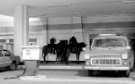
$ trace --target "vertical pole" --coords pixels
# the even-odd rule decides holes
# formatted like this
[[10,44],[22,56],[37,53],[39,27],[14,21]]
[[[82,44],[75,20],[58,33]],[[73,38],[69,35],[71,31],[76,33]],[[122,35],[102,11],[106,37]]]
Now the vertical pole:
[[85,41],[85,34],[84,36],[85,32],[85,25],[84,21],[85,23],[84,19],[85,19],[82,15],[81,17],[81,21],[82,33],[83,41]]
[[[23,55],[21,54],[23,54],[22,51],[24,46],[28,46],[28,42],[29,38],[28,40],[29,34],[29,20],[28,11],[28,7],[24,5],[23,5],[16,7],[14,14],[15,22],[15,31],[14,29],[15,33],[15,37],[14,37],[15,39],[14,44],[15,44],[14,48],[15,52],[15,55],[17,55],[21,57],[21,59]],[[23,59],[25,63],[25,68],[26,66],[24,76],[34,76],[36,74],[37,70],[37,60],[33,60],[31,59],[27,60]]]
[[49,33],[48,35],[49,29],[48,31],[49,25],[48,18],[46,18],[46,40],[48,45],[49,39]]
[[29,20],[28,11],[28,7],[23,5],[19,6],[15,8],[14,17],[15,28],[14,33],[15,31],[14,38],[15,38],[14,41],[14,51],[15,55],[20,56],[21,56],[22,46],[23,48],[23,46],[28,44],[28,40],[29,26]]

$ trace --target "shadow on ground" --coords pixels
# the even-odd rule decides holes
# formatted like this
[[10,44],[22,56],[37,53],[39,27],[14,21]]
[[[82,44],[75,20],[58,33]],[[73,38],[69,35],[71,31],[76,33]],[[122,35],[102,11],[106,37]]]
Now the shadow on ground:
[[112,77],[114,78],[119,77],[117,78],[122,77],[126,77],[122,72],[108,71],[99,71],[94,75],[90,76],[88,75],[88,71],[86,70],[79,70],[77,74],[75,75],[80,76],[89,77],[87,76],[92,77],[109,77],[113,78]]

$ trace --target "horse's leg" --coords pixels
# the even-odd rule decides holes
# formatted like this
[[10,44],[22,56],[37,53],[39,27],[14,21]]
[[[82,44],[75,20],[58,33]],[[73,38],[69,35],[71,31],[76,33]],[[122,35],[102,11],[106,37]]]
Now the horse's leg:
[[43,55],[43,61],[45,64],[46,60],[47,50],[47,46],[44,46],[43,49],[42,53],[43,53],[42,57]]
[[56,57],[56,61],[57,65],[59,61],[59,56],[60,56],[59,52],[57,52]]
[[44,63],[47,63],[46,60],[47,53],[45,53],[44,56]]
[[65,53],[64,59],[66,64],[70,63],[69,62],[69,59],[68,61],[70,54],[70,49],[67,48],[67,49]]
[[68,64],[68,50],[66,49],[65,48],[63,52],[62,53],[62,57],[61,55],[62,61],[66,64]]
[[58,62],[58,53],[56,53],[56,62]]
[[63,61],[63,49],[60,49],[59,54],[59,62],[62,63]]
[[79,64],[80,60],[79,61],[80,56],[80,52],[77,52],[76,54],[77,64]]
[[48,49],[47,48],[44,52],[44,62],[47,63],[46,56],[47,56],[49,52],[48,53]]

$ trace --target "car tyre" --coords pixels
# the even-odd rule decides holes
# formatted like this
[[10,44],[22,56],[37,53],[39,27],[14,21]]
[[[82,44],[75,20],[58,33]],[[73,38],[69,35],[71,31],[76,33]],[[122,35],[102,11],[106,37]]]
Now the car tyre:
[[130,71],[122,71],[121,76],[128,77],[130,76]]
[[128,77],[130,76],[130,71],[125,71],[125,76]]
[[12,70],[16,70],[17,69],[17,65],[15,63],[11,63],[13,64],[10,64],[9,69]]

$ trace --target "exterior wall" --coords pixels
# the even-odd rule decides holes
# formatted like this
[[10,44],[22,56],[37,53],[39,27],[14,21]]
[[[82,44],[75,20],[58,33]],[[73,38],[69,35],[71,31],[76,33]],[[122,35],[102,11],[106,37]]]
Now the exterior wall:
[[96,18],[92,17],[88,17],[84,18],[84,30],[85,34],[84,35],[85,39],[84,37],[85,42],[89,45],[89,42],[90,34],[100,34],[105,33],[103,34],[108,33],[122,33],[124,34],[135,33],[135,28],[134,30],[135,25],[135,21],[133,17],[134,16],[107,16],[103,17],[94,17]]
[[[72,36],[76,36],[77,40],[80,42],[84,41],[87,42],[88,42],[89,34],[102,33],[122,32],[126,33],[133,32],[134,34],[134,22],[135,24],[134,16],[131,16],[119,15],[117,16],[105,16],[87,17],[82,17],[84,18],[78,17],[55,17],[43,18],[37,21],[30,23],[30,38],[37,38],[37,44],[44,45],[44,42],[42,40],[45,38],[49,43],[49,39],[53,37],[55,37],[57,40],[57,42],[60,42],[58,41],[63,39],[68,40]],[[6,36],[8,35],[13,36],[14,32],[14,26],[8,22],[8,25],[3,25],[7,23],[2,24],[0,28],[0,35],[2,36]],[[47,33],[45,34],[43,33],[46,33],[42,31],[46,31],[47,29]],[[47,35],[47,38],[43,37],[43,36]],[[48,19],[47,23],[46,21],[46,19]],[[82,25],[81,23],[83,23],[83,27]],[[46,42],[45,44],[47,44]],[[47,27],[46,25],[47,24]]]
[[48,28],[48,37],[49,35],[48,40],[53,37],[57,39],[57,42],[59,42],[59,40],[68,40],[71,38],[69,37],[75,36],[76,37],[78,42],[82,42],[83,41],[82,36],[82,27],[80,23],[81,23],[81,18],[79,17],[62,17],[58,18],[49,18],[48,25],[49,23]]

